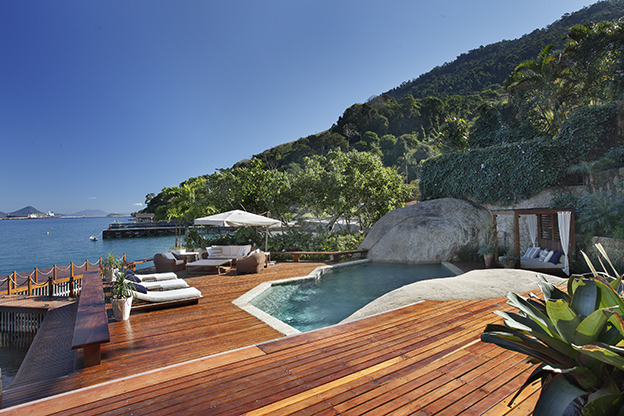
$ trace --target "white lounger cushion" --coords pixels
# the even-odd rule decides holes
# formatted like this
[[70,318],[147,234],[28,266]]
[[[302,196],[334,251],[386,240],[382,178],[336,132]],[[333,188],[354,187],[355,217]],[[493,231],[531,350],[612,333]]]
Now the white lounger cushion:
[[142,274],[133,274],[142,282],[152,282],[177,279],[177,275],[173,272],[162,272],[164,273]]
[[146,282],[141,282],[141,285],[147,289],[147,291],[153,291],[172,290],[191,287],[182,279],[173,279],[171,280],[165,280],[153,282],[148,281]]
[[160,291],[150,291],[146,294],[137,291],[133,291],[133,295],[139,300],[147,302],[166,302],[182,300],[198,299],[202,297],[201,292],[197,289],[193,287],[186,288]]

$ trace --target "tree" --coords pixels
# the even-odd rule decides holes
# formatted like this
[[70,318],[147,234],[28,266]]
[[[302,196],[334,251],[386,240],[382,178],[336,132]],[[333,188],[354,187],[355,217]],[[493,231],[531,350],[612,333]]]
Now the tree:
[[358,221],[361,227],[367,228],[388,212],[403,205],[410,192],[410,188],[402,185],[402,179],[394,169],[384,167],[379,157],[369,153],[332,151],[325,156],[314,156],[305,160],[303,173],[296,182],[296,187],[304,191],[302,198],[302,208],[309,211],[319,219],[329,217],[328,230],[332,230],[339,219],[344,219],[348,231],[354,220]]
[[446,119],[440,130],[440,136],[443,147],[451,151],[465,151],[469,150],[468,139],[468,130],[466,121],[460,118],[455,117],[451,117]]

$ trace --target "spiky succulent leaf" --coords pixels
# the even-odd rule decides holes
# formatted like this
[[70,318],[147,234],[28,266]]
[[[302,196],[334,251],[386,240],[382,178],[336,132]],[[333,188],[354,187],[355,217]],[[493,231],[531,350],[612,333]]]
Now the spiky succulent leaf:
[[549,300],[554,300],[561,299],[565,300],[569,303],[571,301],[571,297],[566,293],[557,288],[556,286],[546,280],[542,275],[538,275],[541,280],[537,283],[544,296],[544,299]]
[[608,284],[598,281],[597,280],[596,285],[599,292],[599,297],[598,308],[604,308],[617,307],[620,309],[616,312],[621,315],[624,314],[624,302],[615,290]]
[[568,343],[572,343],[576,329],[582,321],[582,318],[575,313],[566,301],[560,299],[555,301],[548,301],[546,304],[548,317],[552,320],[561,338]]
[[575,331],[573,339],[573,343],[577,345],[586,345],[598,341],[607,323],[609,318],[614,313],[609,309],[599,309],[588,316],[578,325]]
[[510,292],[506,295],[509,301],[508,303],[523,312],[532,319],[549,335],[554,337],[558,337],[558,331],[550,319],[542,312],[529,303],[528,301],[513,293]]
[[529,318],[517,314],[500,311],[494,312],[505,319],[505,325],[510,328],[514,329],[528,336],[532,336],[536,338],[547,346],[566,355],[575,360],[579,353],[574,349],[572,348],[570,344],[563,341],[558,338],[550,337],[539,325]]
[[611,378],[607,376],[604,383],[601,388],[589,395],[588,402],[585,407],[585,414],[594,415],[615,415],[619,412],[622,412],[624,403],[624,392],[621,392],[616,383]]
[[588,316],[595,311],[598,299],[598,290],[596,286],[596,282],[592,279],[578,279],[574,292],[572,296],[571,307],[578,314],[584,317]]
[[578,366],[571,368],[567,368],[559,366],[545,365],[543,367],[544,371],[549,371],[556,374],[561,374],[565,376],[569,379],[573,379],[579,386],[585,390],[592,391],[596,389],[603,381],[597,377],[587,368],[582,366]]
[[564,367],[573,367],[577,364],[574,359],[555,349],[551,348],[535,339],[527,336],[520,332],[502,325],[488,324],[483,334],[481,334],[481,341],[486,342],[493,343],[507,349],[519,352],[543,362],[547,364],[556,365],[560,365]]
[[604,363],[612,365],[624,371],[624,348],[616,347],[602,343],[595,343],[582,346],[571,345],[576,349],[586,355]]
[[534,416],[545,416],[562,415],[570,403],[579,396],[587,395],[587,392],[573,385],[562,375],[557,375],[547,384],[543,387],[539,398],[533,413]]

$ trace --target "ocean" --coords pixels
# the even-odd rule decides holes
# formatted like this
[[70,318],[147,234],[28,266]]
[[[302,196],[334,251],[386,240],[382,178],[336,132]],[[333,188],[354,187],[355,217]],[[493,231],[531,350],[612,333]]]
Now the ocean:
[[[71,263],[82,264],[88,259],[90,263],[95,263],[110,252],[121,258],[125,252],[128,261],[152,257],[156,253],[168,250],[175,245],[175,236],[167,236],[113,239],[101,239],[101,232],[113,221],[127,222],[129,217],[113,218],[59,218],[0,220],[0,277],[14,272],[29,272],[36,268],[48,268],[54,265],[63,266]],[[88,238],[92,235],[98,235],[98,241],[92,241]],[[137,268],[153,266],[150,262]]]

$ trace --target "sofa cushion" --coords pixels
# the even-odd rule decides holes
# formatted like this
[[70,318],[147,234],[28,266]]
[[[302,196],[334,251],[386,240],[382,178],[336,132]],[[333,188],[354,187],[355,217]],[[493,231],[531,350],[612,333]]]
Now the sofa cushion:
[[552,256],[549,261],[554,264],[558,264],[559,261],[561,257],[562,253],[558,251],[554,251],[553,255]]
[[547,255],[543,261],[546,262],[550,262],[550,260],[552,257],[554,253],[554,251],[552,250],[550,251],[549,251]]
[[165,252],[161,253],[163,256],[165,258],[169,260],[177,260],[173,254],[172,252]]

